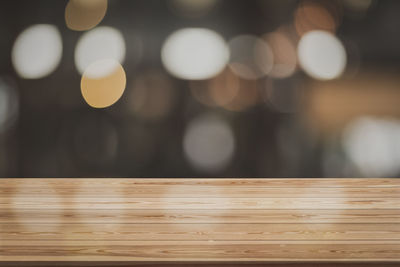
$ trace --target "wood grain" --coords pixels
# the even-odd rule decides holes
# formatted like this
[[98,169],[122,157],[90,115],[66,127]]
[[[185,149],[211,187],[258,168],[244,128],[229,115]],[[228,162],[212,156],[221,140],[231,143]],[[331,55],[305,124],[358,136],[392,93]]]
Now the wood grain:
[[49,240],[122,240],[126,241],[151,240],[162,240],[166,241],[181,240],[218,240],[222,241],[231,240],[316,240],[322,239],[327,240],[370,240],[372,235],[377,240],[400,240],[400,230],[398,226],[394,224],[381,224],[379,229],[375,224],[270,224],[229,224],[225,223],[209,224],[104,224],[86,224],[76,223],[74,224],[31,224],[24,229],[14,224],[4,224],[0,226],[0,234],[3,240],[40,240],[44,239]]
[[[100,197],[92,198],[77,198],[69,199],[64,202],[59,202],[53,198],[39,197],[32,202],[32,198],[19,197],[13,199],[14,208],[19,209],[45,209],[49,208],[54,209],[72,208],[77,209],[175,209],[197,209],[212,210],[257,209],[336,209],[346,210],[349,209],[392,209],[400,206],[400,198],[323,198],[319,199],[313,198],[215,198],[197,198],[199,197],[185,198],[164,197],[156,198],[141,198],[121,197],[117,199]],[[0,209],[4,209],[9,206],[8,199],[0,198]]]
[[[142,261],[151,260],[174,261],[179,260],[202,261],[216,261],[220,260],[227,261],[290,261],[307,260],[328,261],[334,259],[338,261],[355,261],[364,260],[379,261],[398,260],[400,249],[400,242],[383,241],[379,242],[373,241],[367,244],[359,241],[354,242],[332,241],[314,241],[302,242],[288,241],[284,243],[280,241],[206,241],[106,241],[43,241],[37,242],[27,241],[22,244],[20,242],[10,241],[10,245],[2,245],[0,251],[2,260],[24,259],[37,260],[74,260],[78,261],[91,259],[102,260],[135,260]],[[318,257],[309,257],[313,255],[318,255]]]
[[[326,198],[349,196],[353,198],[363,198],[367,197],[376,198],[388,198],[397,197],[400,193],[400,187],[344,187],[339,190],[335,187],[323,187],[319,188],[311,187],[285,187],[283,191],[281,187],[251,186],[242,185],[237,187],[227,186],[221,191],[219,186],[189,185],[173,185],[173,193],[175,197],[214,197],[222,194],[222,197],[244,197],[249,198],[256,197],[276,197],[295,198],[307,196],[307,197]],[[45,188],[35,185],[36,183],[28,187],[17,187],[10,185],[5,185],[0,188],[0,196],[5,196],[10,197],[16,194],[22,194],[25,196],[36,196],[39,194],[43,197],[71,196],[88,198],[101,196],[111,198],[119,197],[122,194],[133,197],[156,198],[169,193],[166,186],[154,185],[115,186],[111,187],[101,186],[87,186],[83,187],[62,185],[58,186],[48,185],[52,188]]]
[[0,224],[8,224],[17,222],[42,223],[75,223],[77,222],[89,224],[94,223],[117,223],[121,224],[130,223],[218,223],[226,222],[233,223],[295,223],[299,224],[306,223],[336,224],[345,223],[371,223],[375,224],[386,223],[392,223],[396,224],[400,223],[400,209],[349,210],[331,209],[323,210],[319,209],[311,210],[266,210],[268,209],[260,210],[255,209],[243,210],[223,210],[223,212],[216,210],[200,210],[186,209],[176,210],[172,209],[164,210],[149,210],[143,209],[137,210],[133,209],[124,211],[112,209],[87,209],[82,211],[77,209],[65,209],[61,210],[55,209],[14,209],[12,210],[3,210],[0,214]]
[[400,179],[196,179],[67,179],[30,179],[0,179],[0,261],[8,262],[13,261],[151,261],[237,261],[241,262],[258,261],[305,261],[334,262],[343,261],[400,262]]

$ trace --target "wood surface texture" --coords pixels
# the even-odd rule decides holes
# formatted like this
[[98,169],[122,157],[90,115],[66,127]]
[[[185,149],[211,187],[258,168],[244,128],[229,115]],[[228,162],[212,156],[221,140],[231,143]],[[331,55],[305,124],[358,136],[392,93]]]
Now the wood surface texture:
[[203,261],[218,262],[222,261],[239,262],[292,262],[296,261],[331,262],[396,262],[400,265],[400,179],[130,179],[126,178],[94,179],[50,178],[35,179],[0,179],[0,261],[6,262],[21,261],[77,261],[154,262],[163,261],[176,262]]

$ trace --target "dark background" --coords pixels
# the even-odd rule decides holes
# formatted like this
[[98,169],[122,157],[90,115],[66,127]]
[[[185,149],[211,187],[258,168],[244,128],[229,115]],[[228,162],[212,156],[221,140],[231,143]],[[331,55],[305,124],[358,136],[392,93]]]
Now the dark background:
[[[212,29],[219,33],[227,40],[239,34],[261,35],[293,22],[293,14],[301,1],[222,0],[205,15],[193,19],[174,13],[167,0],[110,0],[106,16],[100,24],[115,27],[121,31],[126,41],[126,58],[123,65],[127,75],[127,88],[144,74],[150,71],[158,71],[168,76],[173,86],[174,98],[170,112],[161,119],[153,120],[128,114],[124,108],[127,100],[123,98],[111,107],[103,109],[93,109],[85,103],[80,91],[80,74],[75,70],[74,59],[75,45],[82,33],[69,30],[65,25],[64,12],[67,1],[56,0],[11,0],[0,2],[0,77],[13,91],[13,104],[16,110],[1,129],[0,142],[0,177],[336,177],[349,177],[370,176],[368,172],[361,172],[343,152],[342,144],[338,139],[341,133],[323,134],[320,130],[303,123],[306,112],[297,109],[281,112],[262,102],[242,111],[231,111],[216,107],[205,106],[194,99],[188,87],[188,82],[170,76],[162,66],[160,52],[163,42],[173,31],[185,27],[203,27]],[[389,73],[395,80],[400,64],[400,2],[395,0],[373,1],[368,10],[360,13],[347,9],[343,1],[333,1],[341,10],[341,22],[335,34],[344,42],[348,53],[348,66],[357,65],[357,74],[367,70],[376,73]],[[230,123],[235,137],[235,151],[230,163],[225,167],[215,171],[200,170],[192,166],[184,155],[182,142],[186,127],[193,118],[204,113],[216,114]],[[63,55],[60,65],[52,74],[42,79],[28,80],[18,77],[11,63],[11,51],[18,34],[31,25],[39,23],[54,24],[61,32],[63,43]],[[273,81],[277,86],[289,90],[285,97],[291,99],[300,85],[313,81],[299,69],[295,74],[286,79]],[[333,154],[337,155],[334,168],[326,168],[326,160]],[[397,176],[398,174],[381,172],[381,176]],[[137,54],[141,43],[142,53],[139,61]],[[298,105],[300,100],[295,97],[293,105]],[[357,48],[353,55],[353,47]]]

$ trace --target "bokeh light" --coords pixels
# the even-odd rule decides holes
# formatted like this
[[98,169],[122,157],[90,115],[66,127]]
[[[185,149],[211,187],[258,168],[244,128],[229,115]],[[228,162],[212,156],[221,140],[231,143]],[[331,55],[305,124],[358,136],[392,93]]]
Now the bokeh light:
[[112,59],[105,59],[97,61],[90,65],[82,75],[81,84],[81,93],[86,102],[91,106],[95,108],[104,108],[110,106],[119,100],[125,90],[126,84],[126,75],[122,66],[116,61]]
[[261,87],[258,80],[254,80],[242,79],[235,74],[230,68],[227,68],[217,76],[211,79],[202,81],[193,81],[190,83],[190,87],[192,95],[197,101],[207,106],[214,107],[221,107],[229,111],[243,111],[257,104],[261,99]]
[[128,110],[137,116],[146,119],[160,119],[166,117],[171,111],[176,101],[176,90],[172,81],[167,75],[160,71],[151,70],[137,75],[131,86],[127,90],[125,99]]
[[318,31],[310,31],[304,35],[299,42],[298,47],[298,54],[299,62],[302,68],[307,74],[316,79],[327,80],[337,78],[342,74],[346,66],[347,58],[345,48],[339,39],[330,33],[325,31]]
[[363,117],[354,121],[348,125],[343,134],[342,144],[346,153],[356,166],[361,174],[364,176],[373,177],[380,177],[397,176],[400,172],[400,121],[395,119],[367,117]]
[[125,59],[126,47],[124,37],[120,31],[114,28],[106,26],[102,26],[89,31],[82,35],[77,44],[75,50],[75,63],[78,70],[81,74],[86,70],[89,65],[99,60],[108,59],[112,59],[118,61],[121,65]]
[[231,128],[227,122],[216,116],[206,114],[208,115],[202,115],[192,120],[187,127],[184,136],[183,144],[184,152],[186,157],[193,167],[201,171],[208,172],[218,172],[227,166],[230,162],[234,154],[235,148],[235,139]]
[[[361,148],[346,148],[345,139],[353,135],[359,118],[368,116],[364,122],[378,138],[368,137],[374,148],[386,133],[386,121],[396,124],[400,114],[400,78],[398,72],[400,61],[400,39],[397,30],[400,24],[400,1],[358,0],[321,1],[315,0],[253,1],[204,0],[129,1],[85,0],[38,1],[3,1],[5,14],[0,36],[0,176],[7,177],[84,177],[228,177],[323,177],[398,176],[400,172],[379,162],[375,165],[373,156],[360,160],[353,151]],[[197,127],[201,129],[224,129],[227,140],[233,139],[233,152],[223,152],[213,135],[190,130]],[[362,135],[353,142],[353,146],[360,147],[367,142]],[[81,136],[93,136],[88,142]]]
[[163,44],[161,55],[164,66],[171,74],[181,79],[196,80],[208,79],[216,75],[224,69],[229,57],[229,51],[223,38],[217,33],[209,29],[197,28],[186,28],[173,32]]
[[273,54],[273,66],[271,70],[268,74],[270,77],[277,78],[286,78],[290,76],[295,72],[297,65],[297,58],[296,47],[294,43],[291,39],[288,33],[285,30],[281,29],[274,32],[267,34],[263,36],[270,46],[272,50]]
[[108,0],[69,0],[65,9],[65,21],[68,28],[72,30],[81,31],[88,30],[94,27],[100,23],[104,17],[106,13],[108,4]]
[[192,81],[190,84],[190,88],[193,96],[201,103],[208,106],[224,106],[228,104],[233,101],[240,89],[240,81],[238,77],[227,67],[225,70],[215,77],[211,79],[202,81]]
[[45,24],[36,24],[26,29],[19,35],[14,44],[12,51],[12,62],[15,70],[20,77],[28,79],[36,79],[45,77],[54,71],[60,63],[62,55],[62,43],[61,36],[56,26]]
[[229,67],[230,67],[232,71],[240,77],[246,79],[256,79],[260,78],[264,76],[270,72],[273,66],[273,53],[270,47],[267,42],[255,36],[251,35],[240,35],[235,37],[229,41],[230,57]]
[[239,90],[232,100],[224,106],[225,109],[231,111],[244,111],[254,106],[261,101],[261,97],[260,93],[261,89],[260,82],[257,80],[253,80],[239,79]]
[[326,7],[323,4],[316,1],[302,1],[299,5],[295,12],[294,17],[294,24],[297,34],[301,36],[306,33],[313,30],[321,30],[328,31],[334,33],[338,25],[338,18],[333,15],[335,15]]

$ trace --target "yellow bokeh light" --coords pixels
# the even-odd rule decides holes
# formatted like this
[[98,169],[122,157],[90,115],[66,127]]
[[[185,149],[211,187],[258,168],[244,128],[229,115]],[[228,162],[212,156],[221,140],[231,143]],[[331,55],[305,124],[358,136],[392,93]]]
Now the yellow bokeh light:
[[124,69],[117,61],[110,59],[97,61],[89,66],[82,76],[81,83],[81,92],[84,99],[91,107],[98,108],[103,108],[108,107],[118,101],[124,92],[126,85],[126,75]]
[[66,24],[69,29],[79,31],[83,31],[88,30],[96,26],[101,22],[105,15],[107,10],[108,2],[107,0],[70,0],[67,5],[65,11],[65,20]]

